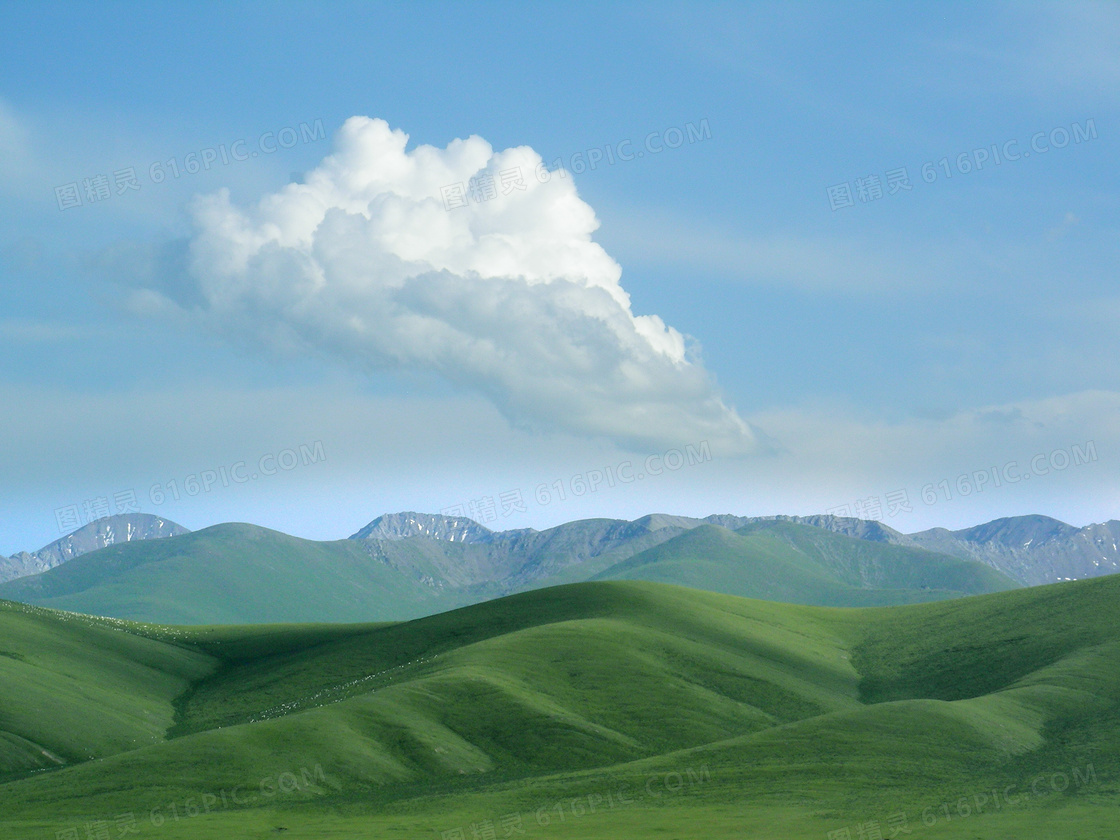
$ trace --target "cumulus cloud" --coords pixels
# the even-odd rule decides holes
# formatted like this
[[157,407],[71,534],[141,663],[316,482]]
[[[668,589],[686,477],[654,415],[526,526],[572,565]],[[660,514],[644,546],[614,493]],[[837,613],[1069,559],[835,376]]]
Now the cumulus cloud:
[[[545,176],[539,155],[527,146],[496,152],[479,136],[456,140],[443,149],[425,145],[407,150],[408,135],[379,120],[354,116],[339,130],[331,155],[303,177],[249,207],[234,206],[227,190],[196,199],[191,209],[195,228],[186,259],[193,300],[185,306],[225,330],[285,349],[325,351],[367,368],[427,369],[487,395],[516,426],[607,438],[632,447],[660,447],[704,440],[728,454],[752,450],[756,440],[747,424],[727,405],[687,339],[655,315],[635,315],[621,281],[621,268],[591,237],[599,224],[591,207],[580,199],[570,177]],[[448,209],[443,187],[468,184],[471,178],[492,179],[493,197]],[[148,287],[139,302],[150,312],[164,292]]]

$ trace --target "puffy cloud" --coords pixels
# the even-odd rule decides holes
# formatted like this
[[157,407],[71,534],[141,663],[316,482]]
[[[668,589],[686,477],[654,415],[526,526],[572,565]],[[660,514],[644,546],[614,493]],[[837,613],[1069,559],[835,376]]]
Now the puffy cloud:
[[[519,427],[605,437],[633,447],[646,448],[706,440],[723,453],[745,453],[756,445],[750,429],[726,404],[686,338],[655,315],[634,315],[616,262],[591,238],[598,225],[593,209],[580,199],[571,178],[544,174],[539,155],[527,146],[496,152],[479,136],[456,140],[443,149],[425,145],[407,151],[408,135],[378,120],[354,116],[338,132],[332,154],[298,183],[291,183],[248,208],[233,206],[227,190],[195,199],[192,210],[195,227],[187,258],[198,311],[229,333],[254,336],[278,348],[325,351],[363,366],[429,369],[485,394]],[[444,187],[468,184],[472,178],[493,183],[492,198],[448,209]],[[148,289],[145,309],[151,310],[153,291]]]

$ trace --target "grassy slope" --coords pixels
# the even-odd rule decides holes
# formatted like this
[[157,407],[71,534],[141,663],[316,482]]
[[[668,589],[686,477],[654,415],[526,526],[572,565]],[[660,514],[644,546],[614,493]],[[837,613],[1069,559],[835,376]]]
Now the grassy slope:
[[[169,725],[170,698],[191,679],[195,687],[180,697],[174,739],[146,747],[0,787],[0,812],[29,837],[80,820],[214,797],[239,785],[257,801],[154,831],[159,837],[262,837],[278,826],[291,827],[290,837],[409,837],[560,804],[547,829],[548,837],[699,836],[743,837],[744,827],[783,824],[786,837],[823,837],[827,831],[902,811],[919,827],[922,811],[990,790],[1093,764],[1097,785],[1075,797],[1055,793],[1039,801],[918,829],[930,836],[1005,837],[1012,828],[1062,820],[1067,836],[1104,837],[1120,773],[1120,631],[1114,625],[1120,577],[896,609],[838,610],[766,603],[643,583],[587,584],[525,594],[400,625],[112,630],[102,622],[5,609],[11,628],[4,639],[24,639],[21,657],[49,644],[36,669],[44,685],[64,673],[112,692],[111,708],[127,721],[149,706]],[[104,727],[79,695],[63,695],[49,719],[72,738],[97,740]],[[282,797],[260,782],[317,765],[326,773]],[[703,767],[709,777],[670,796],[653,797],[670,777]],[[6,724],[22,697],[13,689],[3,697],[4,728],[37,744],[47,735]],[[571,800],[616,799],[622,785],[632,802],[578,816]],[[100,746],[101,754],[131,746],[120,739]],[[119,666],[143,655],[145,670]]]
[[17,774],[113,754],[147,744],[160,743],[173,720],[175,698],[214,669],[216,663],[207,655],[119,630],[116,622],[62,614],[0,601],[0,779]]

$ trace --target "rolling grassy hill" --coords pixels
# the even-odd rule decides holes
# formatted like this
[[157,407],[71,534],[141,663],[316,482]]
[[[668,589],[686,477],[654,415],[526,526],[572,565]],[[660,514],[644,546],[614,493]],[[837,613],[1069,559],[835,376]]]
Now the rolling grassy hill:
[[[519,819],[525,836],[568,838],[710,837],[855,838],[874,821],[883,837],[904,816],[913,834],[937,838],[1024,838],[1057,826],[1060,838],[1112,838],[1120,797],[1120,578],[1112,577],[910,606],[850,610],[771,603],[644,582],[586,583],[528,592],[408,622],[384,625],[170,628],[84,618],[11,604],[0,605],[5,653],[0,659],[0,717],[7,782],[0,785],[0,835],[32,838],[132,815],[143,838],[375,838],[500,836]],[[55,699],[58,725],[17,711],[35,686]],[[96,686],[101,695],[93,712],[82,691],[54,692],[55,685]],[[110,738],[103,719],[119,727]]]
[[0,778],[89,760],[159,742],[174,719],[174,699],[213,668],[206,655],[117,629],[115,623],[0,602],[0,684],[4,699],[0,711]]
[[785,522],[755,523],[735,532],[714,524],[685,525],[671,517],[645,517],[634,522],[587,520],[540,532],[509,532],[500,543],[457,542],[417,536],[391,540],[356,539],[322,542],[304,540],[251,525],[228,524],[162,540],[110,546],[72,560],[48,572],[0,584],[0,597],[41,606],[135,620],[180,624],[403,620],[428,615],[519,591],[593,579],[630,579],[672,583],[737,595],[806,604],[855,606],[911,603],[1007,589],[1018,585],[981,563],[915,549],[851,538],[807,525]]

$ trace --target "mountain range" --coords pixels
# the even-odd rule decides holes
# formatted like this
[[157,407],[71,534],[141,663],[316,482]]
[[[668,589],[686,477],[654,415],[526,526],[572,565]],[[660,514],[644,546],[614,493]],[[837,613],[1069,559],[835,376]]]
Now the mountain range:
[[1016,517],[958,531],[936,529],[905,535],[878,522],[830,516],[741,517],[715,514],[704,519],[656,514],[630,521],[603,519],[573,521],[542,531],[531,529],[494,531],[468,518],[405,512],[380,516],[345,540],[315,542],[246,524],[224,524],[192,533],[168,520],[138,513],[100,520],[35,553],[14,556],[7,568],[41,569],[0,584],[0,597],[81,612],[154,622],[190,624],[326,620],[335,621],[405,620],[536,588],[592,580],[632,579],[674,583],[728,594],[815,605],[860,606],[912,603],[1105,574],[1120,570],[1120,521],[1078,528],[1041,516]]
[[982,562],[1027,586],[1081,579],[1120,572],[1120,521],[1114,520],[1078,528],[1046,516],[1031,515],[998,519],[978,526],[952,531],[940,527],[910,534],[903,534],[877,521],[827,515],[760,517],[711,516],[705,520],[736,528],[753,522],[786,521],[809,525],[864,540],[917,548]]
[[1082,579],[1120,572],[1120,520],[1076,528],[1043,515],[1000,519],[967,529],[953,531],[937,528],[906,536],[896,542],[981,561],[1027,585]]
[[1017,582],[981,563],[906,546],[858,539],[801,523],[778,520],[748,521],[745,525],[724,516],[722,524],[657,514],[632,521],[601,519],[575,521],[545,530],[490,531],[470,520],[408,513],[380,517],[350,539],[321,542],[306,540],[247,524],[223,524],[175,537],[114,544],[78,557],[43,573],[0,584],[0,598],[69,611],[170,624],[224,624],[315,621],[390,621],[411,619],[531,589],[590,580],[646,580],[697,587],[733,595],[829,606],[872,606],[944,599],[1016,588]]

